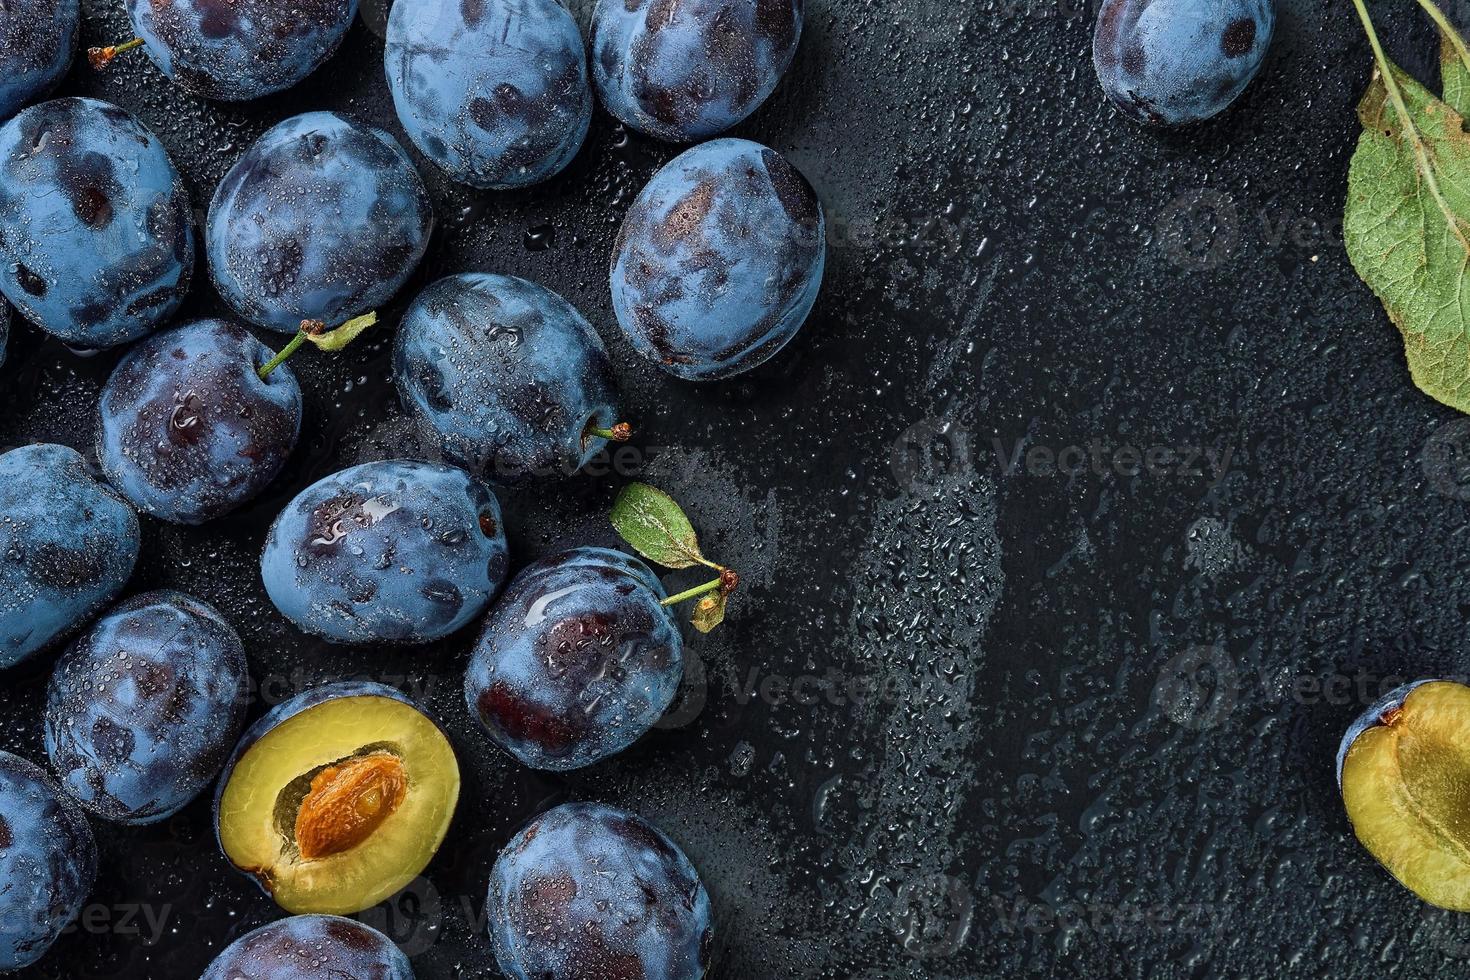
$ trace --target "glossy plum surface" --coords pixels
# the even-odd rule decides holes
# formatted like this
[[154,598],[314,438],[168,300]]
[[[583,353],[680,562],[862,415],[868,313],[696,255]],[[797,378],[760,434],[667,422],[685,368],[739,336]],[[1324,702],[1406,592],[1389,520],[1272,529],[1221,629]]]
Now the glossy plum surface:
[[590,428],[609,429],[619,421],[611,364],[600,337],[582,315],[562,297],[530,281],[510,276],[472,273],[448,277],[432,284],[415,299],[399,326],[394,349],[394,379],[405,407],[437,440],[445,455],[472,470],[501,481],[573,472],[607,444],[605,438],[591,434]]
[[524,763],[537,769],[568,770],[586,766],[625,750],[656,723],[676,694],[683,672],[683,641],[669,610],[658,603],[667,596],[654,574],[638,559],[610,549],[581,547],[539,559],[517,574],[488,617],[472,654],[466,677],[466,698],[470,709],[497,744]]
[[107,480],[142,512],[174,523],[197,524],[220,517],[254,497],[277,476],[296,443],[301,427],[302,399],[300,387],[288,364],[277,367],[263,381],[256,372],[274,353],[240,324],[223,320],[200,320],[144,338],[115,368],[100,397],[97,456]]
[[26,104],[50,92],[65,74],[75,54],[80,16],[78,0],[9,0],[0,6],[0,121],[7,119]]
[[695,380],[724,378],[746,371],[771,358],[795,336],[813,306],[821,284],[825,260],[825,226],[822,207],[810,183],[776,151],[746,140],[718,139],[683,152],[658,171],[639,194],[626,215],[614,245],[611,266],[612,301],[619,324],[639,353],[674,375]]
[[318,320],[331,327],[376,308],[395,294],[423,257],[434,222],[432,206],[422,181],[406,153],[390,135],[331,112],[312,112],[287,119],[256,139],[219,184],[209,210],[206,235],[211,276],[222,298],[247,321],[285,333],[296,333],[304,320]]
[[308,914],[283,918],[248,933],[230,945],[212,962],[200,980],[393,980],[414,980],[408,959],[385,935],[360,922],[339,916]]
[[188,192],[161,142],[133,116],[117,106],[87,98],[63,98],[31,106],[0,127],[0,290],[27,319],[75,347],[104,348],[124,343],[155,329],[174,313],[189,287],[196,256]]

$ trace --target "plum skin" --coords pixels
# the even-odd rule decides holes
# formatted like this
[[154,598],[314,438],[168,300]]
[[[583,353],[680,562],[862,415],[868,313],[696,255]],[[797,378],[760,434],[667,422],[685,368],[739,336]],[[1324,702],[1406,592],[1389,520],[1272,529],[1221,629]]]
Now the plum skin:
[[447,458],[496,480],[510,483],[528,476],[575,472],[607,444],[605,438],[588,435],[588,427],[610,428],[619,421],[611,364],[600,337],[582,315],[562,297],[530,281],[503,275],[465,274],[438,279],[416,298],[398,327],[393,358],[394,379],[406,409],[424,429],[434,434]]
[[200,320],[146,337],[117,364],[100,397],[97,456],[108,481],[140,511],[170,522],[194,525],[221,517],[256,496],[278,475],[298,440],[302,417],[302,391],[288,365],[280,365],[262,380],[256,371],[275,354],[240,325],[226,320]]
[[1402,706],[1409,693],[1416,688],[1437,678],[1424,678],[1397,687],[1382,696],[1366,709],[1351,723],[1340,741],[1338,751],[1335,758],[1335,768],[1337,784],[1341,790],[1344,763],[1352,744],[1364,731],[1381,723],[1382,718],[1385,714]]
[[7,119],[27,103],[50,92],[66,73],[75,55],[80,19],[79,0],[13,0],[0,6],[0,121]]
[[317,69],[337,49],[356,15],[358,0],[293,0],[289,4],[271,0],[232,0],[227,4],[212,0],[127,0],[127,11],[137,35],[143,39],[150,58],[169,79],[200,96],[225,101],[245,101],[290,88]]
[[79,628],[116,597],[131,576],[139,552],[140,530],[137,515],[113,489],[95,479],[82,456],[70,448],[49,443],[22,447],[0,455],[0,668],[10,667],[37,652],[62,635]]
[[746,371],[770,359],[796,335],[817,300],[825,262],[825,222],[820,202],[807,180],[776,151],[743,139],[718,139],[687,150],[660,169],[638,195],[624,219],[613,248],[610,277],[613,306],[618,322],[637,352],[669,372],[689,380],[720,379]]
[[312,112],[287,119],[258,137],[221,181],[212,199],[206,225],[206,245],[211,276],[221,297],[246,321],[284,333],[296,334],[303,320],[318,320],[332,327],[382,305],[398,291],[425,254],[434,222],[430,197],[409,157],[389,134],[330,112]]
[[639,815],[600,804],[571,802],[536,817],[511,840],[497,858],[490,875],[487,915],[494,953],[502,971],[515,980],[699,980],[708,968],[713,938],[710,900],[693,864],[669,838]]
[[691,142],[711,137],[741,122],[757,109],[773,91],[788,68],[799,43],[803,18],[803,0],[599,0],[592,15],[591,40],[593,78],[603,105],[618,119],[639,132],[670,142]]
[[63,98],[31,106],[0,127],[0,290],[22,315],[45,331],[76,347],[113,347],[145,335],[173,315],[186,293],[195,267],[194,237],[188,191],[158,138],[125,110],[93,99]]
[[623,751],[655,725],[676,694],[683,674],[682,638],[669,610],[658,603],[667,596],[648,566],[623,552],[583,546],[543,558],[526,567],[512,581],[487,618],[470,658],[465,684],[468,708],[499,747],[532,768],[563,771],[584,767]]
[[1226,0],[1222,3],[1202,4],[1194,0],[1106,0],[1100,9],[1094,35],[1094,66],[1106,95],[1126,116],[1143,123],[1177,126],[1205,120],[1222,112],[1243,92],[1260,68],[1269,47],[1275,21],[1275,0]]
[[583,40],[573,16],[556,0],[467,0],[463,2],[393,4],[386,36],[385,69],[398,116],[413,144],[454,180],[482,189],[507,189],[535,184],[557,175],[573,160],[588,132],[593,102],[587,72]]
[[488,486],[457,467],[411,460],[393,460],[359,465],[330,475],[302,491],[278,516],[268,532],[260,564],[266,590],[281,613],[305,631],[339,643],[399,642],[423,643],[449,635],[483,611],[504,580],[508,559],[498,500]]
[[99,856],[91,828],[80,809],[63,795],[49,775],[39,767],[11,753],[0,751],[0,881],[6,883],[0,892],[0,971],[16,970],[38,961],[61,933],[75,919],[95,884]]
[[327,976],[341,980],[414,980],[408,958],[382,933],[360,922],[334,915],[304,914],[277,920],[241,936],[213,960],[200,980],[265,980],[315,980]]
[[113,608],[59,657],[49,683],[45,713],[45,749],[68,794],[96,815],[122,824],[145,825],[169,818],[198,796],[217,775],[243,726],[247,676],[243,644],[234,630],[214,608],[180,592],[163,590],[137,595]]

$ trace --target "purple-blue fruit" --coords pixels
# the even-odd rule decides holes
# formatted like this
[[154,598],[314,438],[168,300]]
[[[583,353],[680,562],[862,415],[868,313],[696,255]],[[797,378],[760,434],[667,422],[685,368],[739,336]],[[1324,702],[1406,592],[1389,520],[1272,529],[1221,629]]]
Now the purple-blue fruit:
[[637,814],[598,804],[574,803],[557,807],[530,821],[501,852],[491,871],[487,911],[490,935],[500,969],[514,980],[700,980],[709,966],[713,938],[710,899],[692,863],[668,837]]
[[471,711],[500,747],[527,765],[544,770],[569,770],[589,765],[626,749],[656,723],[675,696],[683,673],[682,638],[668,608],[659,604],[667,596],[654,574],[638,559],[610,549],[581,547],[532,562],[514,578],[486,620],[466,673],[466,698]]
[[208,967],[200,980],[414,980],[408,959],[386,936],[361,922],[333,915],[306,914],[281,919],[246,934],[226,948]]
[[302,395],[294,374],[283,364],[262,380],[257,372],[274,353],[240,325],[226,320],[201,320],[155,334],[139,343],[115,368],[100,397],[97,454],[106,478],[142,512],[174,523],[197,524],[220,517],[256,496],[277,476],[295,445],[301,428]]
[[77,915],[95,884],[98,854],[92,831],[80,809],[64,797],[44,770],[11,753],[0,751],[0,924],[0,972],[16,970],[36,962]]
[[639,131],[672,142],[689,142],[708,138],[743,121],[770,95],[792,61],[802,30],[803,0],[599,0],[594,10],[591,33],[593,76],[603,105],[622,122]]
[[410,460],[365,463],[333,474],[304,489],[278,516],[268,532],[260,564],[265,587],[276,607],[302,630],[339,643],[423,643],[451,634],[481,613],[502,584],[507,570],[507,551],[498,501],[486,484],[457,467]]
[[1206,4],[1195,0],[1106,0],[1099,11],[1094,37],[1094,65],[1106,95],[1122,112],[1141,123],[1181,125],[1204,120],[1224,111],[1242,92],[1258,72],[1269,47],[1275,20],[1275,0],[1218,0]]
[[400,121],[416,146],[456,181],[480,188],[506,189],[537,183],[556,175],[573,159],[587,134],[592,108],[583,41],[573,16],[556,0],[467,0],[463,2],[395,3],[387,26],[385,61],[388,80]]
[[639,353],[672,374],[691,380],[718,379],[749,370],[774,356],[800,330],[820,289],[825,257],[824,213],[812,186],[778,152],[747,140],[719,139],[683,152],[656,173],[630,207],[614,244],[610,275],[613,307],[621,327]]
[[79,629],[116,597],[131,576],[141,543],[138,516],[114,490],[96,479],[80,453],[62,445],[42,444],[22,447],[0,455],[0,668],[9,667],[27,658],[63,634]]
[[168,320],[187,292],[194,265],[194,241],[188,193],[163,146],[136,118],[114,105],[86,98],[62,98],[27,108],[0,128],[0,291],[31,322],[75,347],[106,348],[138,338]]
[[434,435],[447,458],[496,480],[511,481],[528,476],[575,472],[608,443],[604,435],[619,422],[611,365],[600,337],[580,313],[562,297],[528,280],[503,275],[465,274],[444,278],[428,286],[411,305],[399,327],[394,350],[394,378],[407,411]]
[[8,0],[0,6],[0,122],[8,118],[29,102],[50,92],[67,72],[75,53],[80,16],[79,0]]
[[235,631],[214,608],[177,591],[154,591],[130,598],[102,617],[58,659],[49,684],[45,714],[45,749],[67,792],[90,811],[105,819],[136,825],[154,823],[171,816],[200,794],[217,777],[243,726],[247,675],[243,646]]
[[394,295],[417,266],[427,248],[434,218],[428,193],[407,154],[389,134],[329,112],[314,112],[290,118],[263,134],[236,163],[217,188],[208,215],[206,237],[211,276],[222,298],[250,323],[294,335],[306,319],[333,327],[378,307]]

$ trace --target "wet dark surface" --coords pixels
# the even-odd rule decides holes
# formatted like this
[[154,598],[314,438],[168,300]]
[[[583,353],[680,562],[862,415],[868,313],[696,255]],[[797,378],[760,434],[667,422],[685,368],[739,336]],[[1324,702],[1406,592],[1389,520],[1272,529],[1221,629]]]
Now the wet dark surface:
[[[670,148],[624,134],[599,110],[585,149],[561,177],[527,192],[492,195],[452,187],[418,157],[441,220],[425,265],[384,316],[388,327],[338,358],[298,357],[308,428],[282,479],[246,512],[199,530],[146,522],[136,589],[176,587],[217,605],[241,631],[260,692],[250,714],[320,680],[361,675],[415,689],[452,735],[466,779],[457,820],[440,855],[404,897],[361,915],[403,943],[420,978],[496,976],[479,920],[494,854],[529,815],[569,798],[633,807],[667,830],[701,869],[717,910],[719,977],[823,978],[1421,976],[1459,972],[1470,957],[1470,923],[1426,907],[1392,881],[1351,838],[1331,775],[1338,735],[1360,709],[1404,677],[1466,674],[1468,484],[1449,450],[1470,445],[1470,425],[1412,388],[1396,331],[1349,266],[1339,241],[1345,177],[1370,56],[1350,3],[1285,2],[1263,75],[1225,117],[1185,133],[1143,132],[1109,109],[1090,68],[1091,12],[1076,0],[878,3],[814,0],[794,69],[767,106],[734,132],[780,149],[819,189],[832,230],[827,281],[812,319],[787,351],[749,376],[704,387],[675,381],[638,359],[613,325],[605,263],[620,216]],[[254,564],[268,520],[301,487],[347,464],[419,451],[388,380],[391,327],[414,292],[437,276],[470,269],[526,275],[566,295],[607,339],[637,437],[610,471],[503,495],[515,564],[568,545],[614,543],[605,513],[621,484],[646,478],[685,503],[710,555],[743,573],[727,626],[690,642],[689,691],[661,729],[613,761],[570,776],[539,776],[511,762],[472,726],[460,688],[473,630],[426,649],[339,649],[301,636],[269,606]],[[219,857],[204,801],[162,826],[134,831],[98,825],[104,869],[85,919],[29,976],[193,978],[226,942],[282,913]],[[289,114],[319,107],[349,112],[396,132],[374,31],[359,22],[339,55],[298,90],[243,107],[210,105],[171,87],[140,57],[97,79],[79,65],[64,90],[117,100],[159,132],[201,203],[252,138]],[[117,354],[80,358],[20,326],[0,378],[7,403],[0,439],[90,445],[97,393]],[[39,761],[45,658],[5,677],[0,745]],[[1412,2],[1376,3],[1379,30],[1412,70],[1432,75],[1434,39]],[[125,36],[118,3],[88,13],[87,43]],[[190,315],[223,311],[202,279],[186,304]]]

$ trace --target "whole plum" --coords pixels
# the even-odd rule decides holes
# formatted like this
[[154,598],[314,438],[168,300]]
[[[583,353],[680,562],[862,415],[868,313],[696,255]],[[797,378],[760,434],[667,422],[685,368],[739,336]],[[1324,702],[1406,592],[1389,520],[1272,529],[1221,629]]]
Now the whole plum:
[[111,487],[97,481],[81,455],[66,446],[43,444],[17,448],[0,456],[0,668],[10,667],[30,656],[61,635],[80,628],[119,593],[131,575],[139,551],[140,531],[137,515]]
[[226,175],[214,194],[207,221],[206,240],[211,275],[220,294],[240,316],[257,325],[294,335],[306,320],[334,326],[383,304],[397,292],[425,254],[433,225],[433,211],[426,189],[408,156],[390,135],[329,112],[314,112],[289,118],[259,137]]
[[154,329],[173,314],[187,292],[194,265],[194,241],[188,193],[161,142],[130,114],[114,105],[86,98],[62,98],[27,108],[0,128],[0,290],[25,317],[44,330],[78,347],[105,348],[130,341]]
[[683,673],[682,638],[669,610],[659,603],[667,596],[654,574],[638,559],[610,549],[581,547],[542,558],[520,571],[491,611],[473,651],[466,676],[466,698],[471,711],[498,745],[528,766],[546,770],[569,770],[589,765],[626,749],[656,723],[676,695]]
[[409,460],[365,463],[330,475],[302,491],[278,516],[268,532],[260,564],[266,590],[279,611],[303,630],[340,643],[394,642],[423,643],[451,634],[482,612],[503,583],[507,566],[507,551],[498,501],[488,486],[457,467]]
[[592,108],[583,41],[573,16],[556,0],[466,0],[462,2],[394,4],[388,25],[385,59],[388,81],[400,121],[417,148],[458,182],[481,188],[505,189],[537,183],[558,174],[574,158],[588,131]]
[[222,320],[201,320],[146,337],[117,365],[103,390],[99,405],[98,457],[105,475],[140,511],[176,523],[197,524],[222,516],[258,494],[282,469],[298,438],[302,414],[302,395],[294,374],[283,364],[262,380],[257,371],[275,355],[239,324]]
[[490,937],[500,969],[513,980],[611,980],[616,977],[643,980],[700,980],[709,966],[713,935],[710,899],[693,864],[666,835],[637,814],[597,804],[571,802],[536,817],[509,842],[491,869],[487,910]]
[[332,915],[304,914],[275,921],[242,936],[217,956],[200,980],[409,980],[414,978],[408,959],[384,934],[358,921]]
[[1125,114],[1142,123],[1182,125],[1207,119],[1223,111],[1241,94],[1259,70],[1268,50],[1275,22],[1275,0],[1221,0],[1205,4],[1195,0],[1103,0],[1094,34],[1094,61],[1097,75],[1108,98]]
[[759,144],[740,139],[718,139],[681,153],[657,172],[635,199],[618,233],[611,260],[611,300],[620,325],[637,352],[677,376],[692,380],[721,379],[750,369],[773,357],[798,331],[813,306],[820,287],[826,257],[823,208],[809,182],[778,153]]
[[102,617],[58,658],[49,684],[45,714],[45,746],[52,765],[68,793],[90,811],[105,819],[136,825],[154,823],[173,815],[197,796],[217,777],[243,727],[247,675],[243,646],[235,631],[212,606],[175,591],[156,591],[132,597]]
[[666,141],[689,142],[705,139],[738,124],[758,108],[773,91],[793,59],[802,30],[803,0],[599,0],[594,10],[591,33],[592,74],[604,107],[621,121],[636,130]]
[[80,19],[79,0],[10,0],[0,5],[0,120],[7,119],[27,103],[50,92],[66,73],[74,57]]
[[407,411],[436,436],[445,455],[472,470],[502,481],[577,470],[606,445],[608,437],[626,438],[626,427],[619,427],[611,365],[600,337],[580,313],[562,297],[528,280],[503,275],[465,274],[444,278],[428,286],[411,305],[399,327],[394,350],[394,378]]
[[0,973],[19,969],[40,960],[64,929],[75,919],[95,884],[99,854],[91,829],[80,809],[60,793],[50,776],[39,767],[11,753],[0,751],[0,889]]

